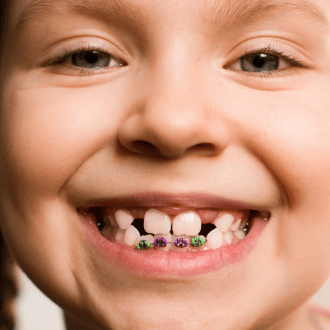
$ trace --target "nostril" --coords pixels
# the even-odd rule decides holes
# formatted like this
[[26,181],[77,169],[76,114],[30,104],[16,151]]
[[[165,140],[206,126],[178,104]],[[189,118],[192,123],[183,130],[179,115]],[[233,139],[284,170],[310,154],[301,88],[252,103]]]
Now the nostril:
[[197,144],[187,149],[189,150],[186,151],[191,152],[201,152],[205,153],[209,155],[211,155],[217,152],[217,149],[215,145],[211,143],[199,143],[201,144]]
[[135,140],[137,141],[133,141],[132,144],[133,149],[137,152],[146,154],[151,155],[157,156],[161,155],[161,153],[159,149],[156,146],[149,142],[141,140]]

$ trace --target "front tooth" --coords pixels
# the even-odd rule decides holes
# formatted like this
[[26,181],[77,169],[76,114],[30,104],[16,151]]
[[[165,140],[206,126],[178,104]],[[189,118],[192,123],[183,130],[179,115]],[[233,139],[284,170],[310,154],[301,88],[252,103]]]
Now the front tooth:
[[103,236],[107,235],[113,231],[113,226],[112,226],[108,224],[102,229],[101,233]]
[[216,218],[216,220],[212,223],[223,232],[227,232],[230,228],[232,225],[234,221],[234,217],[233,215],[229,213],[225,213]]
[[131,246],[135,245],[136,240],[140,237],[140,234],[138,230],[132,225],[131,225],[126,229],[124,237],[124,242],[126,245]]
[[147,233],[157,234],[159,233],[163,234],[167,234],[170,232],[171,228],[171,221],[169,216],[165,213],[155,209],[150,209],[145,213],[144,222],[144,228]]
[[215,228],[210,232],[209,233],[206,238],[207,240],[207,244],[210,248],[215,249],[216,249],[222,246],[223,242],[223,233],[219,228]]
[[121,229],[126,229],[131,225],[134,220],[134,218],[129,211],[125,210],[117,210],[114,215],[116,220],[116,221]]
[[193,211],[189,211],[187,212],[181,213],[176,216],[173,221],[173,233],[176,235],[180,235],[184,234],[189,236],[193,236],[198,235],[201,230],[201,220],[197,213]]

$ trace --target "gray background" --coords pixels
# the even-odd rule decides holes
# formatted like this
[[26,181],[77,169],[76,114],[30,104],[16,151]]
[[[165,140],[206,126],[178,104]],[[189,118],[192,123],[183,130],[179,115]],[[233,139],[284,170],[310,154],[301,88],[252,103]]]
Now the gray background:
[[[20,293],[18,301],[18,321],[16,330],[63,330],[65,329],[62,316],[62,311],[33,284],[23,272],[20,276],[22,280],[21,283]],[[330,310],[330,278],[314,297],[313,300],[322,306]]]

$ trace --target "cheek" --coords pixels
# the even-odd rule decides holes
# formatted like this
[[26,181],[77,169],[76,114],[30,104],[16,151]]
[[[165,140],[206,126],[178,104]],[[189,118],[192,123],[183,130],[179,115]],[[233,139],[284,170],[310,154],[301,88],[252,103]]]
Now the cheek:
[[28,90],[15,90],[10,94],[4,107],[3,120],[5,129],[3,138],[5,163],[10,170],[11,178],[19,191],[23,186],[29,187],[30,192],[36,189],[58,192],[59,188],[68,178],[87,158],[100,150],[109,141],[115,140],[121,111],[117,110],[121,107],[120,101],[115,102],[106,98],[106,94],[99,90],[97,92],[90,88],[88,90],[43,88],[37,88]]

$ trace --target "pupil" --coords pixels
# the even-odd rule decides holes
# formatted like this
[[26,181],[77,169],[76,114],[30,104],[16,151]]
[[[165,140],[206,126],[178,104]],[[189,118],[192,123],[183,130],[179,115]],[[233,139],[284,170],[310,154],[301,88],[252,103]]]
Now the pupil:
[[264,72],[276,70],[279,68],[279,57],[271,54],[250,54],[245,56],[240,59],[241,65],[242,70],[248,72]]
[[88,62],[91,63],[96,63],[98,59],[98,56],[95,51],[91,52],[86,53],[85,57]]
[[265,59],[266,55],[265,54],[261,54],[257,56],[253,59],[253,65],[258,68],[262,68],[265,64]]
[[86,51],[78,53],[72,55],[72,64],[79,67],[92,68],[96,68],[107,67],[110,63],[111,57],[107,54],[96,51]]

